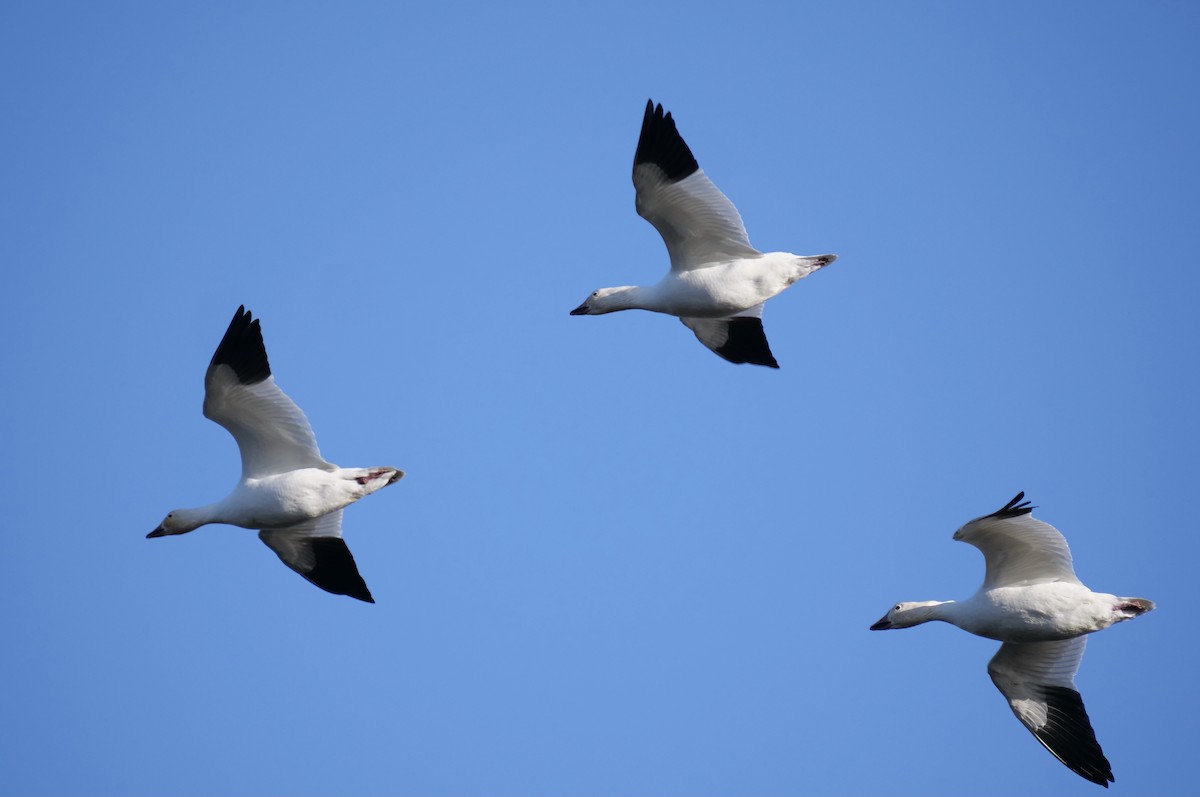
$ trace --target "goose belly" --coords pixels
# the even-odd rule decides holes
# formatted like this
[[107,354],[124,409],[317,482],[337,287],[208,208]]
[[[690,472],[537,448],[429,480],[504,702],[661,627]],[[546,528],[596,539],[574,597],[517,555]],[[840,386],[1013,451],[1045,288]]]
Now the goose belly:
[[786,285],[778,284],[766,274],[748,275],[734,263],[670,274],[656,288],[665,312],[682,317],[711,318],[727,317],[748,309],[765,301],[780,292]]
[[971,602],[971,611],[964,616],[961,627],[973,633],[1001,641],[1024,642],[1063,640],[1105,628],[1104,619],[1097,615],[1095,603],[1089,590],[1077,584],[1052,583],[1048,584],[992,589],[979,594]]
[[356,498],[347,488],[345,480],[339,479],[329,472],[315,469],[305,469],[243,482],[235,493],[239,513],[243,522],[236,524],[251,528],[273,528],[287,526],[327,514],[353,502]]

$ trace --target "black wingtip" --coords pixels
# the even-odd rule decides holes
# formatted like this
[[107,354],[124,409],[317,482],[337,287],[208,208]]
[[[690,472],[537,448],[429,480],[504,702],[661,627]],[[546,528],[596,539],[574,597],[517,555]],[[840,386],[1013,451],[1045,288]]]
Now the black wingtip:
[[1104,755],[1092,728],[1080,695],[1076,690],[1065,687],[1047,686],[1042,689],[1047,706],[1047,722],[1042,728],[1034,731],[1035,737],[1061,762],[1078,775],[1091,782],[1108,788],[1108,782],[1115,782],[1110,763]]
[[1031,513],[1034,507],[1032,506],[1030,501],[1023,501],[1025,494],[1021,491],[1003,507],[990,515],[988,516],[1000,519],[1005,519],[1017,517]]
[[255,384],[272,376],[264,344],[259,320],[253,318],[250,312],[246,311],[243,305],[238,308],[214,354],[210,366],[226,365],[233,369],[242,384]]
[[728,320],[728,336],[725,344],[713,350],[721,357],[731,362],[739,364],[753,364],[778,369],[779,365],[771,352],[766,338],[761,319],[750,317],[735,317]]
[[341,537],[315,537],[310,541],[315,561],[313,569],[302,575],[313,584],[324,590],[334,594],[345,595],[369,603],[376,603],[358,570],[353,556]]
[[647,163],[655,165],[664,172],[669,180],[676,181],[686,178],[699,169],[698,164],[691,151],[679,133],[671,113],[665,112],[661,104],[655,105],[653,100],[648,100],[637,147],[635,153],[634,168],[641,164]]

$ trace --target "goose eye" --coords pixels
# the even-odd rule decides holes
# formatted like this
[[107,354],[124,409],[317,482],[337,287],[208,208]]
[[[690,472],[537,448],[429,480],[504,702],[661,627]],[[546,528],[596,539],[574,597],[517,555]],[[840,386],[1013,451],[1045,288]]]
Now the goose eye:
[[894,607],[893,611],[897,611],[901,610],[901,606],[902,605],[898,604]]

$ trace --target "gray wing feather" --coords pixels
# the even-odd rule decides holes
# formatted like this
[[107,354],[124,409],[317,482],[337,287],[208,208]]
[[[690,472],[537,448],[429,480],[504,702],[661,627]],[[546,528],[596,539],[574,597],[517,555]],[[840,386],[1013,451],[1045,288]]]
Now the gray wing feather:
[[1079,636],[1067,640],[1029,643],[1004,643],[988,665],[988,672],[997,687],[1007,700],[1014,714],[1039,742],[1066,766],[1089,781],[1105,786],[1114,780],[1110,766],[1096,738],[1074,680],[1086,645],[1086,636]]
[[636,191],[636,211],[658,230],[668,248],[672,271],[679,271],[703,267],[711,262],[760,254],[751,245],[741,217],[733,203],[699,170],[680,180],[671,181],[657,165],[645,163],[635,166],[633,178]]
[[954,539],[968,543],[978,548],[985,557],[987,565],[983,589],[1054,582],[1080,583],[1074,572],[1071,554],[1065,538],[1053,526],[1033,518],[1029,509],[1011,509],[1007,509],[970,521],[954,533]]

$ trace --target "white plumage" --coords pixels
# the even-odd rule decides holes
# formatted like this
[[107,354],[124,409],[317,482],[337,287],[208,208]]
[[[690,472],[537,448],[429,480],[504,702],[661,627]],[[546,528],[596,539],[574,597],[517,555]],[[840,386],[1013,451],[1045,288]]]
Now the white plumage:
[[987,667],[990,677],[1007,700],[1014,714],[1052,754],[1078,775],[1105,787],[1114,780],[1111,767],[1096,738],[1074,680],[1084,653],[1086,635],[1155,609],[1152,601],[1093,592],[1076,578],[1067,541],[1054,527],[1033,518],[1023,491],[999,511],[968,522],[955,533],[953,538],[977,546],[985,555],[986,573],[982,587],[967,601],[932,601],[897,603],[871,630],[904,628],[935,620],[951,623],[973,634],[1004,642]]
[[301,409],[276,385],[267,358],[259,321],[239,306],[206,372],[204,415],[227,429],[237,441],[242,461],[242,477],[231,493],[220,501],[196,508],[172,510],[148,538],[183,534],[209,523],[222,523],[259,530],[259,537],[286,565],[323,590],[369,602],[374,601],[341,534],[342,508],[400,479],[404,472],[394,468],[341,468],[326,461],[320,453],[313,430]]
[[763,303],[802,278],[837,259],[835,254],[809,257],[783,252],[761,253],[751,245],[738,210],[703,172],[676,128],[672,115],[650,101],[646,109],[633,167],[637,212],[659,231],[667,247],[671,264],[669,273],[656,285],[646,287],[628,286],[596,290],[571,315],[595,315],[629,309],[641,309],[677,316],[703,344],[728,361],[778,367],[761,326]]

